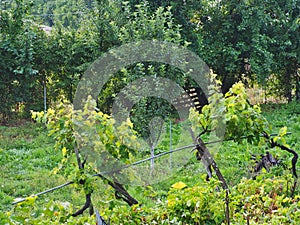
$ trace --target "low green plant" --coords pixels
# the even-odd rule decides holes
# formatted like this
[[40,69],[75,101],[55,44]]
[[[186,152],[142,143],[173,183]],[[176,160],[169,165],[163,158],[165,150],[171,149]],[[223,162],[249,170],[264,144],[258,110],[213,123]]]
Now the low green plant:
[[[167,198],[163,200],[158,199],[153,206],[137,205],[132,207],[122,206],[117,206],[111,209],[103,209],[104,217],[109,220],[114,224],[183,224],[225,224],[225,201],[226,196],[224,191],[216,191],[219,181],[212,179],[211,182],[206,182],[204,175],[198,180],[201,182],[190,187],[181,181],[173,184],[168,191]],[[231,224],[247,224],[247,220],[251,224],[297,224],[300,220],[300,214],[297,209],[300,203],[299,200],[300,196],[296,195],[294,199],[289,197],[289,187],[292,183],[292,179],[291,175],[270,178],[268,174],[265,173],[258,176],[256,180],[243,178],[236,186],[233,186],[229,195],[230,203],[230,216]]]
[[[94,216],[89,217],[85,216],[86,217],[77,218],[73,217],[72,214],[74,210],[73,205],[68,202],[54,201],[50,201],[45,204],[44,207],[40,207],[35,204],[36,197],[27,197],[25,202],[19,204],[11,211],[4,213],[0,213],[0,218],[1,224],[13,225],[16,224],[33,225],[56,224],[58,225],[63,224],[83,225],[90,224],[94,224],[95,220]],[[16,210],[19,213],[15,213]]]

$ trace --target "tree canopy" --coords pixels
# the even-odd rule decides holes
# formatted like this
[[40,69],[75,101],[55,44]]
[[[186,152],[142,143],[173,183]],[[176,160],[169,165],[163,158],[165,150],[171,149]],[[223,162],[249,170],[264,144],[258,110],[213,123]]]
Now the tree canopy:
[[[223,83],[222,90],[224,94],[237,81],[241,81],[247,84],[258,84],[279,97],[284,97],[289,101],[300,96],[299,77],[299,18],[300,6],[296,0],[280,1],[271,0],[267,1],[258,0],[232,1],[211,1],[203,0],[183,1],[179,0],[169,1],[139,1],[133,0],[126,2],[119,0],[96,1],[92,0],[68,1],[40,1],[28,2],[21,0],[5,1],[1,4],[0,57],[1,101],[6,106],[1,108],[1,118],[6,121],[17,111],[27,112],[31,109],[43,109],[43,90],[46,86],[48,104],[62,97],[72,100],[77,84],[87,67],[102,54],[113,47],[137,40],[152,39],[162,40],[186,46],[191,50],[195,52],[205,61]],[[137,74],[137,70],[149,71],[152,65],[143,63],[119,72],[107,87],[105,93],[105,101],[99,99],[98,103],[105,112],[109,112],[113,97],[122,86],[138,78],[133,73]],[[185,75],[173,68],[155,65],[154,72],[163,71],[159,76],[170,75],[177,77],[175,81],[184,86]]]

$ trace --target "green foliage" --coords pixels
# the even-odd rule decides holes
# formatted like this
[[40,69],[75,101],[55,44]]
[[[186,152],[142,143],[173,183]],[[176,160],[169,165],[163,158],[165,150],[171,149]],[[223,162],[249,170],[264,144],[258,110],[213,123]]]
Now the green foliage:
[[[53,150],[53,141],[46,134],[42,126],[35,124],[29,124],[19,127],[1,127],[0,138],[0,164],[3,174],[1,182],[0,199],[0,223],[17,224],[17,222],[24,224],[44,224],[43,221],[53,224],[80,224],[86,222],[86,224],[95,224],[95,218],[86,214],[75,218],[70,216],[77,208],[82,206],[82,192],[76,192],[72,186],[39,197],[33,205],[24,204],[11,210],[10,205],[14,198],[22,196],[28,196],[66,182],[58,175],[49,175],[51,171],[63,157],[61,153]],[[220,184],[213,179],[211,183],[207,183],[201,174],[206,173],[195,159],[167,180],[156,185],[151,188],[133,187],[129,190],[143,205],[130,207],[115,199],[112,189],[94,180],[94,185],[98,188],[94,192],[94,205],[105,219],[118,224],[193,224],[192,214],[195,219],[204,218],[208,219],[203,223],[220,224],[224,223],[224,193],[215,191],[215,186]],[[272,169],[269,173],[263,173],[257,176],[256,180],[248,179],[241,177],[251,177],[246,170],[252,167],[253,163],[250,159],[251,154],[260,155],[263,151],[261,147],[257,148],[244,142],[238,144],[234,142],[226,142],[214,157],[229,183],[231,188],[229,198],[232,224],[247,224],[247,216],[251,224],[298,224],[300,220],[298,211],[299,205],[298,188],[294,199],[289,198],[290,188],[293,184],[293,180],[290,175],[290,171],[280,167]],[[299,147],[298,141],[299,125],[299,109],[298,104],[290,104],[261,106],[263,115],[274,123],[274,129],[282,127],[284,122],[294,134],[285,137],[295,148]],[[276,156],[285,163],[289,161],[289,156],[284,153],[270,150],[272,154]],[[211,207],[200,210],[201,202],[207,202]],[[174,205],[169,205],[170,200]],[[191,222],[186,222],[187,217]],[[40,118],[44,118],[41,113]]]
[[[271,91],[291,99],[293,90],[299,91],[297,72],[299,61],[299,7],[296,1],[237,1],[225,2],[195,1],[156,1],[142,2],[133,0],[128,3],[117,1],[40,1],[28,2],[18,0],[1,3],[0,24],[0,101],[2,105],[0,112],[3,121],[7,122],[15,111],[42,110],[42,89],[45,84],[48,92],[48,104],[63,97],[71,101],[78,81],[89,64],[111,47],[137,40],[154,39],[189,46],[202,57],[223,80],[223,91],[229,90],[224,99],[218,94],[212,93],[209,105],[204,107],[201,114],[192,110],[190,118],[197,133],[214,131],[221,123],[226,125],[225,139],[232,139],[240,144],[225,143],[221,152],[215,155],[222,170],[232,185],[230,196],[231,224],[246,224],[248,219],[251,224],[299,224],[299,195],[292,199],[288,197],[293,178],[286,175],[288,170],[280,168],[271,169],[271,174],[258,175],[256,180],[239,179],[244,176],[251,177],[243,170],[252,166],[251,153],[261,154],[262,150],[242,142],[241,138],[246,136],[248,143],[258,142],[261,132],[280,132],[274,139],[284,145],[288,139],[295,148],[299,147],[298,134],[300,130],[299,107],[296,101],[277,110],[276,106],[269,106],[267,116],[273,125],[272,129],[262,116],[260,108],[249,104],[243,87],[240,83],[229,88],[237,80],[253,80],[263,84],[273,82]],[[84,215],[78,218],[70,217],[77,206],[51,199],[68,198],[80,205],[79,194],[101,191],[90,175],[98,168],[109,168],[114,165],[88,163],[84,170],[78,168],[74,152],[76,148],[105,155],[109,153],[108,159],[116,158],[125,164],[133,161],[137,147],[135,127],[141,136],[148,137],[151,130],[141,124],[149,124],[154,116],[177,118],[171,113],[174,109],[161,99],[144,98],[132,110],[132,123],[128,120],[116,128],[115,121],[107,114],[95,111],[95,101],[89,99],[83,111],[74,111],[71,104],[65,103],[58,104],[55,110],[49,109],[47,113],[33,113],[36,119],[46,123],[55,144],[44,133],[42,127],[8,128],[0,126],[0,163],[1,167],[0,214],[0,224],[95,224],[95,218]],[[158,184],[162,191],[156,192],[151,188],[132,188],[144,201],[142,206],[126,207],[114,199],[111,188],[104,191],[96,207],[103,207],[101,213],[114,224],[219,224],[224,223],[224,193],[215,191],[218,181],[206,183],[203,178],[199,181],[197,161],[192,159],[178,174],[168,180],[168,185]],[[142,62],[119,71],[107,84],[103,91],[104,101],[98,100],[101,109],[108,114],[115,96],[124,86],[146,75],[154,77],[159,76],[169,78],[184,86],[187,77],[175,68],[151,62]],[[66,180],[59,176],[61,172],[74,182],[79,192],[67,190],[49,194],[51,200],[44,205],[30,196],[25,203],[11,210],[9,205],[14,197],[30,195]],[[275,153],[286,165],[290,158],[287,153]],[[40,23],[52,26],[52,31],[47,33],[41,30]],[[166,137],[158,148],[168,149],[169,141]],[[286,137],[287,126],[296,134]],[[250,72],[244,67],[248,62],[251,66]],[[58,164],[54,172],[59,174],[54,175],[49,172]],[[173,133],[177,138],[179,125]],[[53,154],[52,145],[58,153]],[[177,182],[170,188],[169,183]]]
[[[209,98],[210,104],[203,107],[201,114],[194,109],[191,109],[189,118],[192,124],[193,130],[203,138],[201,135],[214,132],[226,141],[231,140],[239,144],[245,143],[244,139],[250,144],[254,144],[260,147],[269,148],[274,148],[274,142],[290,148],[287,144],[287,126],[283,126],[278,130],[273,128],[263,115],[259,106],[252,106],[247,99],[247,96],[243,85],[241,82],[233,85],[223,98],[221,94],[217,93],[213,93]],[[226,144],[224,148],[221,152],[216,154],[217,158],[235,159],[236,163],[234,167],[227,163],[225,163],[225,171],[232,169],[238,165],[238,169],[244,169],[250,164],[244,163],[250,160],[251,154],[256,155],[253,146],[239,147],[237,148],[244,153],[236,157],[235,151],[228,151],[225,147],[233,148],[232,144]],[[290,164],[285,153],[274,151],[272,154],[283,157],[281,161],[285,164]],[[279,134],[273,134],[272,141],[265,139],[273,132]],[[283,172],[283,170],[273,172],[279,174]],[[246,176],[251,176],[249,172]],[[229,182],[236,183],[233,181],[229,180]],[[223,129],[224,133],[219,131]],[[234,175],[230,177],[234,179]],[[281,121],[281,126],[283,125]]]
[[233,213],[233,224],[239,224],[246,223],[247,219],[252,224],[296,224],[299,219],[300,214],[295,211],[299,204],[299,195],[294,198],[287,197],[289,193],[289,188],[292,184],[292,178],[290,175],[286,176],[269,178],[265,174],[258,176],[257,180],[248,180],[244,179],[236,186],[232,190],[230,198],[231,200],[231,209]]
[[240,143],[245,136],[250,143],[254,141],[258,142],[262,133],[265,132],[269,132],[270,128],[265,118],[261,114],[260,106],[251,106],[247,99],[246,91],[242,83],[234,84],[226,94],[224,99],[220,93],[215,93],[209,98],[210,104],[203,107],[201,114],[194,109],[191,109],[190,115],[190,119],[192,123],[193,129],[203,133],[214,131],[220,126],[225,128],[225,140],[229,140],[232,139]]
[[[4,104],[0,111],[1,121],[7,121],[13,117],[12,113],[19,112],[25,112],[23,116],[28,116],[30,110],[38,111],[43,109],[43,88],[47,87],[47,103],[55,102],[62,96],[70,101],[72,101],[76,86],[83,73],[90,64],[102,53],[115,44],[113,37],[108,31],[108,29],[112,30],[109,24],[111,20],[117,21],[118,7],[112,4],[101,8],[102,12],[100,14],[95,3],[90,3],[83,1],[75,1],[64,3],[60,1],[42,2],[42,6],[48,7],[48,9],[38,9],[39,0],[33,4],[22,1],[12,1],[1,13],[0,47],[1,55],[0,65],[1,80],[0,85],[1,91],[0,100]],[[45,13],[46,19],[51,27],[44,26],[39,18]],[[94,19],[100,15],[106,14],[106,19],[96,20]],[[109,27],[105,30],[104,30],[104,26]],[[84,8],[79,11],[78,8]]]
[[223,221],[224,212],[223,214],[224,205],[222,199],[224,197],[224,193],[214,191],[218,182],[214,181],[203,185],[203,184],[192,187],[188,187],[182,182],[175,183],[169,190],[167,199],[157,201],[154,206],[149,207],[145,206],[134,206],[130,208],[122,206],[117,206],[111,210],[105,210],[105,218],[110,218],[111,223],[118,224],[192,224],[194,223],[219,224]]
[[35,34],[30,25],[30,21],[24,19],[29,10],[29,4],[26,4],[22,1],[17,1],[13,9],[9,11],[5,11],[1,13],[0,47],[1,54],[0,59],[0,77],[1,81],[0,90],[1,94],[0,99],[4,104],[0,111],[1,120],[7,121],[12,117],[11,112],[13,111],[17,111],[22,103],[27,107],[31,104],[35,104],[35,92],[33,91],[33,87],[36,80],[37,70],[33,67],[34,56],[34,50],[32,41],[35,37]]
[[226,131],[225,138],[229,139],[233,138],[235,141],[239,141],[242,137],[247,137],[247,139],[250,143],[255,140],[258,142],[262,133],[264,132],[268,132],[270,128],[265,118],[261,114],[260,108],[256,105],[252,107],[248,101],[246,93],[242,83],[238,83],[233,85],[229,92],[225,94],[225,104],[227,109],[225,117],[226,125]]
[[[111,113],[112,105],[117,96],[120,91],[124,91],[127,100],[134,103],[137,97],[136,93],[132,93],[133,90],[142,90],[143,98],[138,101],[131,110],[130,115],[135,128],[141,137],[148,139],[150,134],[150,128],[147,126],[154,117],[159,117],[166,121],[168,117],[175,118],[179,118],[173,106],[161,97],[154,97],[148,96],[150,90],[147,90],[147,82],[143,83],[140,79],[146,76],[152,77],[154,82],[156,78],[164,77],[184,86],[188,75],[183,74],[179,69],[157,62],[140,62],[122,69],[112,78],[106,83],[105,88],[101,90],[100,96],[98,100],[98,105],[101,110],[106,113]],[[165,41],[186,46],[189,44],[183,41],[181,34],[181,26],[175,23],[173,14],[170,7],[159,7],[153,13],[148,2],[144,1],[134,7],[125,2],[123,5],[124,17],[126,19],[123,23],[113,22],[111,25],[121,44],[125,44],[145,40],[154,40]],[[163,85],[157,80],[157,85],[153,84],[150,89],[157,88],[157,93],[167,88],[168,83]],[[127,85],[131,85],[130,91],[125,92],[124,90]],[[138,82],[133,84],[134,80]]]
[[[300,92],[299,79],[297,75],[299,62],[299,7],[295,1],[279,2],[273,0],[267,1],[252,1],[212,3],[208,1],[191,1],[187,3],[180,1],[137,1],[133,0],[123,3],[118,0],[97,1],[93,0],[85,1],[41,1],[27,2],[19,0],[5,1],[1,5],[0,47],[1,55],[0,66],[1,80],[0,85],[1,93],[0,98],[4,105],[1,109],[2,120],[6,121],[12,117],[14,112],[25,112],[23,116],[28,115],[29,110],[41,110],[43,105],[43,86],[46,85],[48,93],[48,103],[56,102],[62,95],[71,101],[77,84],[85,69],[101,54],[114,46],[138,40],[155,39],[188,46],[200,55],[223,81],[222,92],[227,92],[232,84],[237,80],[258,82],[263,85],[268,85],[268,90],[277,95],[281,95],[291,100],[294,94],[298,96]],[[127,75],[120,73],[111,83],[116,85],[107,84],[107,89],[104,93],[106,97],[104,103],[100,99],[101,110],[108,113],[117,91],[133,79],[132,74],[137,72],[138,66],[134,66],[136,70],[127,67]],[[158,72],[161,65],[155,65],[155,72],[159,76],[166,74],[183,86],[186,77],[174,68],[165,68],[166,72]],[[252,65],[250,70],[245,69],[248,64]],[[147,71],[149,64],[142,67]],[[45,28],[52,30],[44,32]]]
[[[225,224],[224,212],[225,202],[224,204],[225,193],[216,191],[219,181],[213,180],[206,184],[202,176],[201,182],[194,186],[188,187],[182,182],[175,183],[170,188],[166,199],[159,199],[151,206],[144,205],[140,206],[136,205],[132,207],[117,205],[110,209],[106,208],[101,211],[104,218],[114,224],[192,224],[196,223],[203,224]],[[231,219],[231,224],[246,224],[248,219],[251,224],[296,224],[300,219],[300,215],[297,210],[300,197],[296,195],[294,199],[287,197],[288,193],[288,188],[291,183],[291,177],[277,177],[269,178],[264,175],[259,176],[257,180],[242,179],[240,183],[233,187],[229,196],[230,203]],[[88,224],[94,224],[95,217],[84,216],[77,218],[70,217],[74,207],[68,202],[49,201],[44,208],[38,208],[28,202],[18,206],[14,209],[19,213],[18,217],[14,212],[0,213],[1,220],[14,225],[16,221],[27,224],[25,219],[31,224],[41,224],[46,221],[53,224],[81,224],[85,222]]]
[[[32,224],[36,225],[49,224],[77,224],[94,224],[95,220],[95,217],[86,217],[76,218],[71,216],[73,211],[73,206],[69,202],[51,201],[48,202],[45,207],[41,208],[42,207],[36,207],[34,203],[35,199],[32,197],[28,197],[25,203],[17,205],[13,210],[18,212],[17,216],[13,211],[5,213],[0,212],[0,221],[6,224],[12,225],[15,224]],[[31,212],[34,211],[34,213]]]
[[[169,190],[167,199],[157,201],[154,206],[149,207],[145,206],[134,206],[131,208],[123,206],[117,206],[110,210],[106,210],[105,217],[115,224],[225,224],[225,218],[224,214],[225,206],[225,193],[216,191],[216,187],[220,182],[213,180],[208,183],[200,183],[192,187],[188,187],[182,182],[175,183]],[[248,219],[252,224],[296,224],[300,218],[297,212],[297,208],[299,204],[299,195],[293,199],[288,196],[288,185],[291,185],[291,177],[278,177],[268,178],[264,175],[260,175],[257,180],[252,180],[244,179],[232,188],[229,197],[232,224],[246,224]],[[202,182],[204,182],[204,177],[202,177]]]
[[180,32],[181,30],[180,26],[174,23],[173,15],[171,11],[171,7],[164,8],[162,7],[157,8],[153,14],[150,10],[149,4],[146,0],[140,4],[135,6],[136,10],[131,9],[131,7],[125,3],[124,9],[127,16],[127,22],[121,27],[118,35],[121,43],[128,43],[133,41],[142,40],[157,40],[166,41],[178,44],[182,44],[182,40]]
[[[49,131],[49,135],[53,137],[55,141],[55,149],[62,152],[63,158],[60,165],[54,170],[54,174],[63,170],[65,175],[68,175],[70,179],[74,181],[78,188],[82,187],[86,194],[93,192],[94,188],[92,173],[100,172],[105,172],[104,169],[114,171],[116,164],[116,160],[120,160],[121,162],[127,164],[133,160],[135,152],[138,147],[136,133],[133,129],[133,125],[129,119],[115,128],[115,120],[106,114],[96,111],[96,102],[89,97],[85,105],[83,110],[74,110],[72,105],[66,102],[57,104],[56,109],[48,109],[46,116],[43,112],[32,112],[32,118],[40,122],[47,122],[47,127]],[[76,165],[76,150],[78,148],[79,156],[86,157],[89,161],[82,169],[80,165]]]
[[[290,100],[293,87],[299,90],[297,74],[297,66],[299,63],[299,37],[299,25],[297,21],[299,17],[299,4],[292,0],[288,1],[259,1],[240,1],[220,2],[202,1],[202,6],[197,9],[191,21],[197,25],[198,41],[201,43],[199,52],[201,56],[215,72],[223,83],[222,90],[225,94],[234,83],[241,80],[248,83],[250,79],[264,85],[268,84],[277,97],[281,93]],[[274,86],[274,76],[276,81]]]
[[[78,144],[82,145],[79,147],[92,147],[101,154],[106,152],[110,153],[112,157],[116,159],[125,160],[124,162],[128,162],[132,160],[133,156],[139,145],[137,141],[136,133],[133,129],[133,125],[129,118],[125,121],[124,121],[119,125],[115,125],[115,120],[110,116],[101,112],[96,112],[96,101],[89,98],[84,108],[84,111],[75,112],[75,117],[73,118],[76,123],[77,135],[77,141],[80,140]],[[95,133],[93,132],[95,131],[99,138],[99,139],[94,137]],[[91,140],[95,142],[91,144]],[[95,126],[95,130],[93,129]]]
[[181,221],[187,224],[194,223],[205,223],[209,224],[211,223],[220,224],[224,219],[224,192],[215,192],[216,187],[219,183],[215,180],[212,180],[207,186],[202,184],[201,185],[189,188],[174,188],[173,184],[173,187],[169,192],[167,199],[168,209],[170,213],[168,217],[172,218],[171,222],[175,220]]
[[[299,46],[299,38],[296,38],[299,34],[300,27],[298,22],[300,13],[300,8],[296,1],[290,0],[278,2],[272,1],[266,7],[267,23],[267,27],[265,30],[266,34],[270,39],[269,49],[272,53],[272,57],[274,61],[273,66],[271,69],[272,75],[269,80],[268,85],[270,92],[284,97],[290,102],[295,94],[297,100],[299,100],[299,89],[300,91],[299,82],[299,55],[300,51]],[[293,95],[293,90],[297,91]]]

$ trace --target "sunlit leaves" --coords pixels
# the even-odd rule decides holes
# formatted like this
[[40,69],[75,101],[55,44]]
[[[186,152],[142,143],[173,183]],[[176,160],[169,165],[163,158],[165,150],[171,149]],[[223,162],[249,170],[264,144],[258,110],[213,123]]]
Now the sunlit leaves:
[[279,130],[278,135],[275,136],[273,140],[275,141],[273,142],[276,142],[286,146],[289,147],[286,143],[285,135],[287,134],[287,127],[285,126],[283,127]]
[[66,224],[71,224],[75,225],[82,224],[94,224],[95,220],[94,216],[86,216],[79,218],[73,217],[71,216],[74,210],[72,204],[68,202],[54,201],[51,200],[44,205],[44,207],[40,207],[36,205],[28,205],[24,204],[17,206],[14,210],[18,210],[18,214],[12,213],[13,210],[9,212],[4,215],[0,211],[0,221],[6,224],[28,224],[28,223],[36,225],[51,224],[55,225]]
[[236,140],[236,141],[240,141],[243,137],[247,137],[247,140],[251,142],[255,140],[258,141],[261,135],[265,130],[269,130],[267,122],[261,114],[259,107],[250,105],[248,98],[246,94],[245,89],[242,83],[238,83],[233,85],[229,92],[225,94],[225,102],[227,110],[225,117],[226,125],[226,138],[232,138]]
[[217,93],[213,94],[209,99],[212,102],[208,105],[204,106],[201,113],[197,112],[195,109],[191,109],[190,114],[190,120],[195,131],[197,127],[199,132],[203,132],[205,133],[213,131],[217,129],[217,125],[221,125],[219,120],[219,124],[217,118],[222,118],[225,128],[225,140],[233,139],[239,143],[244,137],[250,142],[254,141],[258,142],[261,134],[265,131],[268,132],[270,128],[265,118],[261,114],[259,106],[252,106],[247,99],[248,98],[243,84],[241,82],[233,85],[231,89],[223,96]]
[[126,24],[120,28],[119,37],[122,43],[127,43],[132,41],[145,40],[151,40],[155,39],[158,40],[171,42],[179,44],[182,42],[180,31],[180,26],[175,24],[173,20],[173,17],[170,6],[165,9],[162,7],[157,8],[154,13],[151,12],[148,1],[144,1],[144,2],[136,6],[136,11],[132,11],[132,10],[127,4],[125,9],[128,14],[128,19]]
[[188,186],[184,183],[180,181],[176,183],[171,186],[172,188],[177,189],[179,190],[187,187]]
[[32,116],[35,120],[40,121],[47,122],[49,133],[56,141],[55,146],[57,150],[62,151],[64,158],[62,162],[64,164],[68,163],[69,160],[72,160],[72,155],[74,155],[74,148],[78,148],[83,155],[87,149],[89,149],[94,152],[98,152],[99,155],[109,153],[116,159],[123,159],[127,162],[132,158],[139,146],[132,122],[128,119],[124,122],[115,128],[115,120],[108,115],[101,112],[96,112],[96,101],[90,98],[89,98],[84,106],[83,110],[74,111],[72,105],[66,102],[58,104],[55,109],[49,109],[45,117],[44,112],[32,112]]

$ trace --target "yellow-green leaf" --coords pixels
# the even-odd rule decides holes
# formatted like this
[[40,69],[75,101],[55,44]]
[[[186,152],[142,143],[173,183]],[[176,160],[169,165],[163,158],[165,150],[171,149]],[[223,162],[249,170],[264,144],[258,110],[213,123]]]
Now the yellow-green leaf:
[[172,188],[180,190],[187,187],[188,186],[184,183],[180,181],[180,182],[175,183],[171,186]]

